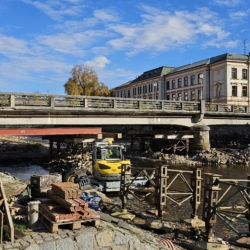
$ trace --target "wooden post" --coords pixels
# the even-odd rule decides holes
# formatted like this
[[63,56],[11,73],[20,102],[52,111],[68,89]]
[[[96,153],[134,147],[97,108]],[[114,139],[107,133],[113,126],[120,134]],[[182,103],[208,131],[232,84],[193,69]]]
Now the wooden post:
[[7,224],[7,228],[9,232],[10,236],[10,239],[13,243],[14,239],[14,228],[12,219],[9,208],[7,201],[7,200],[4,189],[2,182],[0,182],[0,197],[1,195],[0,199],[3,199],[3,203],[1,207],[1,208],[4,213],[6,220]]

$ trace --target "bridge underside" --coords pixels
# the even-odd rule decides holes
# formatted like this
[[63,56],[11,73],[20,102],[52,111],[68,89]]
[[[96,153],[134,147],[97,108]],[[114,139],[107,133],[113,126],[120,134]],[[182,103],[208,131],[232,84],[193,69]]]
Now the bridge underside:
[[154,126],[159,125],[175,125],[182,126],[191,127],[195,125],[207,125],[205,126],[214,125],[250,125],[250,119],[245,118],[231,119],[228,117],[223,117],[215,119],[214,117],[208,117],[197,123],[192,116],[188,117],[187,116],[183,117],[178,116],[174,117],[152,117],[148,116],[138,117],[128,117],[103,115],[101,116],[86,116],[82,117],[80,116],[58,117],[17,117],[19,118],[11,117],[1,117],[1,126],[10,125],[27,125],[35,125],[52,126],[50,125],[59,126],[65,125],[68,126],[93,126],[116,125],[150,125]]

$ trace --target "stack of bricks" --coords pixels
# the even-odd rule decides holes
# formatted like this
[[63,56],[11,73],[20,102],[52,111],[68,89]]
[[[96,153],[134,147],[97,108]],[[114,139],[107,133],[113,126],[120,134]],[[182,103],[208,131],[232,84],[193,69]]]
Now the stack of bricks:
[[[93,221],[96,227],[99,225],[100,215],[94,211],[88,208],[88,203],[80,197],[82,191],[79,188],[78,184],[70,182],[63,182],[61,183],[56,183],[52,184],[52,190],[48,190],[47,194],[50,200],[45,203],[41,203],[39,207],[40,219],[51,232],[58,230],[58,225],[67,224],[73,224],[72,229],[79,229],[81,226],[81,222],[88,221]],[[48,227],[46,224],[49,224],[49,229]]]

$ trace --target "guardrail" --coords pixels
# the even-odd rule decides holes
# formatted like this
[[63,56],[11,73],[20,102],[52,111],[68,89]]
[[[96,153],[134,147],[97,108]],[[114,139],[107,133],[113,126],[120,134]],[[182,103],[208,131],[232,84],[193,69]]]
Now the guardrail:
[[186,111],[195,113],[199,113],[200,107],[200,102],[184,102],[170,101],[138,99],[120,98],[105,97],[91,96],[81,96],[59,95],[38,94],[16,93],[0,93],[0,109],[34,109],[89,109],[100,110],[102,109],[107,110],[131,110],[138,111],[142,110],[167,111]]
[[48,94],[15,93],[0,92],[0,110],[7,109],[23,109],[27,110],[32,109],[44,109],[69,110],[76,109],[83,110],[81,109],[90,110],[115,110],[148,111],[146,110],[152,111],[179,112],[188,112],[192,114],[207,113],[222,113],[233,114],[237,113],[242,114],[246,114],[250,113],[250,110],[248,106],[240,105],[219,104],[208,102],[206,102],[202,105],[201,101],[182,101],[160,100],[143,99],[121,98],[91,96],[52,95]]

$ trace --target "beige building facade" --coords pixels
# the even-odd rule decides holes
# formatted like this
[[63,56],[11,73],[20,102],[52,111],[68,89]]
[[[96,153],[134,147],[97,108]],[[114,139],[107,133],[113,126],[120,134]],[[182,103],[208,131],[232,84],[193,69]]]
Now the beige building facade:
[[250,95],[249,90],[249,55],[245,55],[230,53],[226,53],[221,55],[190,64],[174,68],[175,67],[161,67],[154,69],[145,72],[134,80],[119,86],[113,89],[116,97],[133,98],[154,99],[180,101],[198,101],[202,99],[208,102],[221,103],[236,105],[249,105],[249,99]]

